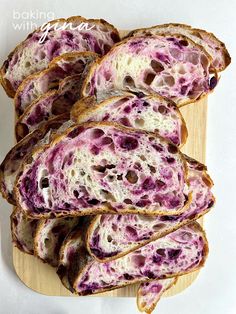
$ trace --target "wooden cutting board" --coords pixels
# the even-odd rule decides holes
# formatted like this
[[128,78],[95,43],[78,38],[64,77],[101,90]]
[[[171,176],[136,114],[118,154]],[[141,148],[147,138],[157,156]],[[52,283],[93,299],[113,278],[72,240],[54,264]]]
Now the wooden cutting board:
[[[17,275],[26,286],[39,293],[51,296],[75,296],[62,285],[56,273],[55,269],[33,256],[23,253],[13,246],[13,262]],[[207,107],[207,97],[206,97],[196,103],[181,108],[181,112],[186,122],[188,133],[188,138],[187,142],[181,150],[188,155],[205,164],[206,142]],[[191,285],[198,275],[199,271],[179,277],[177,284],[165,293],[164,296],[171,296],[181,292],[189,286]],[[138,285],[132,285],[127,287],[96,295],[99,296],[126,297],[135,297]],[[120,31],[121,38],[129,32],[125,31]],[[199,222],[203,223],[202,217]]]
[[[23,253],[14,247],[13,250],[13,261],[16,273],[25,285],[33,290],[42,294],[53,296],[73,296],[70,292],[64,288],[56,274],[55,269],[39,260],[35,257]],[[180,108],[186,122],[188,131],[188,138],[187,142],[182,149],[183,152],[203,163],[205,162],[206,140],[207,105],[207,99],[206,97],[196,103]],[[181,292],[189,286],[196,279],[198,272],[197,272],[179,277],[177,284],[164,294],[166,296],[171,296]],[[136,295],[138,285],[132,285],[127,287],[100,294],[102,296],[125,297],[132,297]],[[200,221],[202,224],[202,219]]]

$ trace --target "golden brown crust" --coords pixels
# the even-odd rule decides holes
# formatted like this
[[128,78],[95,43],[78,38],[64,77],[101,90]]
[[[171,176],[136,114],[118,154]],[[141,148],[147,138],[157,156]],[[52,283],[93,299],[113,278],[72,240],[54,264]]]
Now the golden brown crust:
[[137,32],[144,31],[148,31],[153,29],[154,28],[160,28],[172,26],[174,27],[176,26],[180,26],[187,29],[191,29],[191,26],[186,24],[172,23],[166,23],[164,24],[156,25],[149,27],[145,28],[141,28],[135,29],[131,31],[121,39],[124,39],[135,36]]
[[[14,97],[16,91],[13,88],[10,82],[4,77],[7,69],[7,63],[9,63],[9,61],[8,60],[12,58],[13,54],[22,47],[26,39],[33,34],[39,31],[40,31],[40,27],[34,31],[27,36],[24,41],[23,41],[17,45],[13,51],[9,54],[7,58],[4,62],[0,70],[0,82],[2,85],[8,96],[12,98]],[[63,18],[56,19],[48,22],[48,25],[50,22],[50,25],[54,24],[58,22],[67,23],[74,22],[78,22],[82,23],[83,22],[101,24],[110,27],[110,28],[117,36],[117,38],[121,38],[118,31],[114,26],[103,19],[87,19],[81,16],[72,16],[68,18],[67,19]]]
[[[107,54],[100,58],[92,64],[88,73],[82,85],[81,92],[81,98],[89,97],[88,96],[86,89],[90,86],[90,81],[96,69],[103,61],[104,60],[112,54],[116,48],[125,44],[130,40],[130,37],[126,37],[126,38],[119,42],[114,45]],[[161,33],[157,35],[160,36],[167,37],[169,36],[179,38],[188,42],[193,46],[199,49],[204,53],[209,62],[209,65],[212,60],[212,58],[206,50],[200,45],[194,42],[186,36],[178,34]],[[181,107],[191,103],[195,102],[210,94],[213,90],[206,92],[202,92],[202,94],[196,99],[191,99],[183,101],[182,101],[176,106]],[[217,79],[218,79],[218,75],[214,68],[213,71]],[[142,37],[146,37],[144,36],[139,36]]]
[[[195,222],[191,222],[187,225],[189,225],[197,231],[202,233],[202,237],[204,242],[203,253],[203,258],[199,265],[196,269],[187,271],[186,272],[182,272],[175,274],[165,276],[165,278],[160,279],[171,278],[178,276],[181,276],[198,270],[203,267],[207,258],[209,251],[208,243],[205,232],[200,225],[200,224],[194,221]],[[98,292],[92,293],[95,294],[99,294],[103,292],[110,291],[111,291],[115,289],[127,286],[136,283],[151,282],[158,279],[156,278],[157,279],[142,280],[136,279],[138,280],[133,281],[130,283],[125,283],[121,285],[110,288],[105,288]],[[84,259],[79,266],[78,273],[78,275],[73,285],[75,293],[79,295],[83,295],[85,294],[81,293],[76,292],[76,288],[80,280],[83,275],[83,268],[88,265],[85,257]],[[83,253],[84,255],[85,253],[85,249]],[[89,255],[88,252],[87,255]],[[92,263],[92,262],[93,261],[89,262]]]
[[177,276],[174,281],[169,284],[162,292],[159,296],[158,300],[155,301],[149,309],[145,309],[146,304],[141,304],[139,301],[140,296],[141,298],[141,286],[139,286],[137,293],[136,299],[136,303],[138,308],[140,312],[145,312],[147,314],[151,314],[155,308],[160,299],[164,292],[168,290],[175,285],[176,285],[178,278]]
[[75,103],[72,107],[70,113],[70,119],[76,123],[80,123],[79,120],[80,117],[84,116],[84,112],[87,111],[85,112],[92,110],[98,106],[98,102],[97,104],[96,99],[94,96],[90,96],[80,99],[77,101]]
[[142,28],[133,30],[127,34],[124,38],[135,36],[136,33],[140,31],[147,31],[151,30],[155,28],[171,27],[180,27],[187,30],[193,35],[199,38],[204,40],[200,34],[204,34],[211,39],[216,42],[221,48],[222,46],[224,56],[225,66],[221,65],[223,66],[217,71],[222,71],[226,69],[226,68],[231,62],[231,58],[229,53],[224,43],[217,38],[214,34],[205,30],[196,28],[192,28],[190,25],[178,23],[168,23],[164,24],[156,25],[146,28]]
[[[38,146],[32,151],[31,155],[29,160],[25,160],[17,177],[15,182],[14,193],[16,200],[17,206],[23,210],[28,217],[33,218],[46,218],[63,217],[66,215],[63,213],[50,213],[38,214],[36,215],[28,212],[26,208],[21,207],[20,200],[19,183],[17,183],[22,173],[28,165],[28,163],[30,164],[33,158],[59,142],[65,137],[74,129],[78,127],[82,127],[87,128],[96,126],[97,127],[110,126],[122,131],[133,133],[137,132],[158,138],[162,143],[174,145],[167,140],[161,137],[156,133],[139,130],[132,128],[128,128],[124,126],[111,122],[104,121],[102,122],[92,122],[84,123],[80,125],[73,126],[69,128],[61,134],[54,136],[49,144]],[[121,214],[134,213],[139,213],[151,215],[167,215],[165,214],[174,215],[178,215],[184,212],[188,207],[192,199],[192,192],[188,192],[188,199],[185,204],[178,212],[174,211],[167,211],[169,212],[159,210],[150,212],[147,210],[139,210],[136,208],[131,208],[124,210],[123,209]],[[87,209],[80,212],[76,211],[76,209],[66,213],[67,216],[77,216],[94,215],[94,208],[90,208],[92,209]],[[96,209],[96,214],[108,213],[112,213],[116,214],[118,213],[110,204],[106,204]],[[189,187],[188,174],[188,169],[186,161],[182,152],[176,147],[178,153],[179,153],[184,169],[184,180]]]

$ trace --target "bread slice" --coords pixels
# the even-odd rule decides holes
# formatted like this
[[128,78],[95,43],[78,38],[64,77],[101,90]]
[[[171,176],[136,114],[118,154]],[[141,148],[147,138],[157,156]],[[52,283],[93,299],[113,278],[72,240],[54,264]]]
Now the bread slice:
[[21,117],[17,120],[15,128],[15,133],[17,141],[22,140],[25,136],[34,131],[41,128],[44,123],[51,119],[53,119],[62,114],[69,113],[72,106],[80,97],[80,93],[81,75],[74,75],[65,78],[60,84],[58,90],[49,91],[38,99],[25,109],[25,111]]
[[67,235],[78,225],[79,221],[79,217],[65,217],[67,218],[45,219],[41,219],[37,227],[34,240],[34,251],[35,255],[45,262],[49,264],[54,267],[58,267],[59,256],[59,252],[62,244]]
[[146,35],[144,36],[156,35],[165,33],[172,34],[179,34],[183,35],[187,37],[197,44],[203,46],[204,48],[212,58],[211,68],[218,71],[222,71],[230,64],[231,60],[230,56],[226,48],[224,43],[219,40],[214,34],[201,29],[197,29],[185,24],[170,23],[168,24],[157,25],[152,27],[139,29],[131,31],[126,37],[133,36],[139,36]]
[[185,122],[179,110],[173,102],[165,98],[155,95],[151,95],[140,98],[137,96],[130,93],[125,93],[124,95],[111,97],[100,103],[88,106],[86,99],[80,100],[73,105],[71,112],[71,119],[78,123],[82,123],[90,121],[111,121],[119,123],[122,125],[135,128],[158,133],[161,136],[169,140],[176,145],[182,145],[186,142],[187,136],[187,130]]
[[80,217],[79,226],[70,232],[63,242],[60,249],[59,258],[59,263],[57,273],[63,285],[72,292],[74,292],[73,285],[75,279],[77,275],[77,266],[81,256],[80,254],[82,249],[84,248],[84,242],[83,237],[84,239],[85,230],[87,230],[87,227],[91,220],[91,218],[87,216],[88,217]]
[[211,190],[213,183],[211,179],[206,171],[206,167],[200,163],[186,156],[188,164],[188,179],[190,183],[190,190],[192,193],[192,199],[188,209],[183,213],[177,216],[165,215],[167,216],[149,216],[129,214],[130,215],[99,215],[94,218],[88,229],[87,240],[87,246],[89,253],[99,261],[106,261],[118,258],[119,257],[125,255],[131,251],[135,250],[151,241],[155,240],[177,229],[193,220],[197,219],[208,212],[213,205],[215,200]]
[[148,314],[151,314],[155,308],[163,293],[177,283],[177,278],[173,277],[175,278],[172,278],[162,279],[150,282],[143,283],[139,286],[137,294],[137,304],[139,311],[144,312]]
[[33,218],[39,218],[56,217],[72,215],[94,215],[98,213],[134,213],[171,215],[179,214],[185,211],[191,199],[191,194],[188,190],[187,169],[185,160],[181,153],[176,146],[153,133],[124,127],[110,122],[91,123],[73,126],[63,134],[56,137],[49,145],[35,151],[30,159],[26,161],[17,180],[15,189],[17,204],[25,213]]
[[[59,56],[53,59],[45,70],[38,72],[29,76],[21,83],[16,92],[14,99],[15,108],[17,116],[22,115],[27,107],[47,92],[52,89],[57,89],[61,81],[67,77],[72,75],[81,74],[81,80],[84,78],[83,73],[86,73],[88,68],[91,63],[97,59],[98,55],[92,52],[70,52]],[[82,83],[78,84],[78,90],[80,85]]]
[[49,136],[53,130],[57,130],[62,124],[66,122],[69,118],[68,114],[64,114],[50,120],[38,129],[29,134],[13,147],[6,156],[0,166],[0,190],[4,198],[10,203],[14,205],[16,204],[14,195],[13,191],[15,180],[25,159],[30,155],[32,151],[38,144],[41,145],[47,142]]
[[129,91],[148,94],[156,93],[173,100],[180,106],[196,101],[209,93],[216,85],[218,77],[210,75],[209,70],[211,62],[211,58],[204,49],[204,48],[194,43],[190,39],[180,35],[167,35],[131,37],[124,40],[114,46],[109,53],[99,60],[92,66],[84,83],[82,90],[83,97],[95,95],[98,100],[103,99],[107,94],[111,94],[113,90],[120,91]]
[[35,233],[39,220],[35,219],[31,219],[23,214],[24,213],[17,208],[16,207],[10,217],[11,225],[12,240],[14,245],[23,252],[26,253],[33,255],[34,253],[34,237]]
[[[3,64],[0,71],[1,75],[1,83],[9,97],[14,97],[16,90],[24,79],[31,74],[44,70],[54,58],[67,52],[78,51],[82,52],[87,51],[91,51],[103,55],[117,42],[120,40],[118,32],[116,28],[104,20],[100,19],[86,19],[80,16],[74,16],[67,19],[59,19],[48,22],[48,24],[44,26],[44,31],[39,28],[32,33],[10,53],[7,59]],[[51,28],[42,44],[39,39],[45,34],[45,30],[49,27]],[[81,29],[82,23],[87,23],[89,30]],[[63,29],[67,24],[68,26],[64,31]],[[55,31],[55,25],[57,29]]]
[[122,287],[127,285],[160,279],[170,278],[186,274],[197,270],[203,266],[208,253],[208,244],[204,232],[198,223],[193,222],[162,238],[152,242],[118,259],[105,263],[101,263],[95,260],[81,248],[78,253],[81,257],[77,263],[77,267],[78,274],[73,286],[76,293],[80,295],[85,295],[98,293]]

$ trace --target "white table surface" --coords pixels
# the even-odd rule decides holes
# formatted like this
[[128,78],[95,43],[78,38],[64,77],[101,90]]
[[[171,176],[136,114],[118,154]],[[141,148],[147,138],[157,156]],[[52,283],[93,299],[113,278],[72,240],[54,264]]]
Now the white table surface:
[[[114,1],[110,0],[93,1],[89,0],[66,0],[62,1],[32,0],[0,0],[0,64],[4,60],[8,52],[20,41],[25,37],[27,31],[17,31],[13,29],[13,11],[22,12],[53,12],[56,17],[67,17],[73,15],[81,15],[87,17],[104,18],[121,29],[129,29],[170,22],[180,22],[185,23],[214,32],[225,42],[231,54],[233,60],[230,66],[223,74],[220,82],[213,94],[209,96],[209,101],[207,143],[207,163],[209,171],[215,182],[214,191],[218,202],[212,211],[205,219],[205,225],[210,245],[210,254],[205,267],[201,272],[197,280],[186,290],[182,293],[170,298],[163,298],[157,307],[155,313],[164,314],[236,314],[236,203],[234,197],[236,193],[236,70],[235,62],[236,58],[236,0],[227,1],[217,0],[186,0],[182,1],[174,0],[147,0],[143,1],[139,0]],[[4,200],[0,198],[0,247],[0,314],[70,314],[74,313],[105,314],[126,314],[137,313],[135,298],[99,298],[47,297],[34,292],[24,286],[15,274],[12,263],[12,250],[9,226],[9,217],[11,206]],[[13,104],[0,88],[0,161],[13,144]],[[45,20],[36,20],[31,21],[41,24]]]

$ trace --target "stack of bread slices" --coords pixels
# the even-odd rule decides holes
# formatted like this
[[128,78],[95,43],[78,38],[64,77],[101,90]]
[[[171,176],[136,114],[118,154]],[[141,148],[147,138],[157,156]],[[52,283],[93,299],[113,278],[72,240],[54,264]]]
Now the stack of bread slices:
[[[62,19],[50,22],[50,25],[69,23],[73,25],[73,29],[50,29],[43,43],[38,40],[44,32],[39,28],[31,34],[9,54],[1,69],[1,82],[8,95],[13,98],[17,117],[15,130],[17,143],[10,151],[2,163],[0,182],[2,194],[15,208],[11,216],[11,226],[13,242],[23,252],[33,254],[54,267],[64,286],[77,295],[90,295],[140,282],[137,297],[139,310],[151,313],[163,293],[177,282],[177,277],[197,270],[204,265],[208,252],[208,245],[205,233],[196,220],[208,212],[214,205],[214,197],[211,191],[213,184],[205,165],[182,153],[180,149],[186,143],[188,132],[179,107],[186,105],[195,106],[195,102],[213,91],[218,82],[219,74],[230,64],[230,57],[223,43],[210,33],[181,24],[167,24],[132,31],[121,41],[118,31],[104,20],[87,20],[81,17],[73,17],[66,20]],[[90,30],[75,28],[81,23],[88,23]]]

